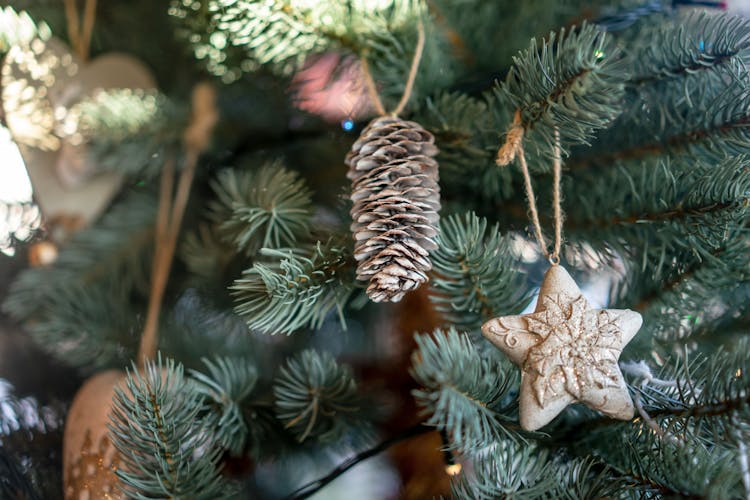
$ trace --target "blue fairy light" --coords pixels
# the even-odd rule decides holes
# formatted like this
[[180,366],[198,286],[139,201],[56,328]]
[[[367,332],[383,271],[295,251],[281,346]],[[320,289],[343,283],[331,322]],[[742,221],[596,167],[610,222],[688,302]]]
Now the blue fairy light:
[[349,119],[347,119],[342,121],[341,125],[343,129],[343,130],[348,132],[353,130],[354,128],[354,124],[353,120]]

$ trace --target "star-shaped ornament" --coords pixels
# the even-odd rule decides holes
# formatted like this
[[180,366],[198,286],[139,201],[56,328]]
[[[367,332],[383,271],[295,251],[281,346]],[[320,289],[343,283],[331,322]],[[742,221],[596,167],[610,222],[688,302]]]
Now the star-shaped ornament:
[[495,318],[484,324],[482,330],[485,337],[508,356],[522,371],[520,394],[520,424],[525,430],[536,430],[547,424],[571,403],[580,402],[611,417],[626,420],[633,418],[634,408],[617,361],[622,350],[635,335],[642,324],[641,314],[630,310],[604,309],[593,309],[566,270],[557,264],[546,271],[535,310],[532,314]]

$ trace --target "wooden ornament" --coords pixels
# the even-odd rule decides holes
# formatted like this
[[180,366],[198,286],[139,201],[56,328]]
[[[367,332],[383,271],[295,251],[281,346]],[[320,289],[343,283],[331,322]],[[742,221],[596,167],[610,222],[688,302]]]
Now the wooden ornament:
[[155,81],[148,69],[133,57],[117,53],[105,54],[84,65],[72,53],[65,45],[54,38],[46,41],[35,39],[26,46],[13,47],[2,66],[2,104],[12,137],[18,144],[32,184],[35,198],[47,220],[72,220],[78,228],[88,225],[101,214],[122,185],[123,175],[116,172],[97,172],[97,166],[91,162],[81,137],[74,132],[64,130],[64,121],[68,108],[101,90],[117,88],[144,89],[155,89]]
[[554,265],[547,272],[542,283],[535,311],[531,314],[495,318],[482,325],[483,335],[520,367],[522,374],[519,405],[521,426],[527,430],[536,430],[547,424],[572,403],[580,402],[613,418],[628,420],[634,416],[634,407],[618,364],[622,349],[630,342],[642,325],[642,315],[631,310],[595,309],[591,307],[572,278],[562,266]]
[[65,500],[112,499],[122,499],[126,497],[117,487],[119,480],[115,474],[120,464],[117,452],[109,438],[107,426],[110,416],[110,411],[116,387],[122,384],[126,376],[125,372],[117,370],[110,370],[98,374],[87,380],[75,396],[69,411],[64,431],[63,452],[63,476],[64,496]]

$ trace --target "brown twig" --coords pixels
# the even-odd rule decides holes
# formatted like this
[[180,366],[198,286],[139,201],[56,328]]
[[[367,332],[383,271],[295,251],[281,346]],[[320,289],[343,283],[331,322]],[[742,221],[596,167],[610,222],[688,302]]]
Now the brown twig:
[[215,101],[216,97],[213,87],[207,84],[199,84],[194,88],[192,101],[193,109],[192,119],[183,136],[185,151],[185,160],[178,182],[174,199],[171,198],[174,187],[174,162],[171,158],[167,160],[162,175],[156,226],[156,245],[152,268],[152,280],[147,315],[138,353],[138,362],[140,367],[155,357],[158,344],[158,327],[161,306],[173,259],[180,228],[186,208],[200,153],[208,147],[213,128],[218,118]]
[[190,155],[186,160],[184,167],[180,174],[179,182],[174,202],[170,203],[174,181],[174,162],[171,158],[166,162],[162,176],[159,205],[157,216],[156,245],[152,268],[152,281],[146,320],[140,344],[138,355],[138,362],[142,368],[148,360],[155,358],[158,342],[158,326],[161,306],[170,271],[180,227],[189,194],[197,163],[197,155]]
[[97,0],[86,0],[83,16],[83,24],[81,22],[77,5],[76,0],[64,0],[65,12],[68,32],[71,44],[74,50],[81,61],[86,62],[89,57],[91,40],[96,17]]

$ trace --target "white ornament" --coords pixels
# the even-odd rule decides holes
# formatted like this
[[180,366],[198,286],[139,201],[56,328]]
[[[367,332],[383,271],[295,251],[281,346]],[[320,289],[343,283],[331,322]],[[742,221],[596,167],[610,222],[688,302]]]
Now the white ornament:
[[621,351],[634,336],[642,325],[641,314],[630,310],[604,309],[593,309],[566,270],[558,265],[550,267],[544,278],[535,311],[531,314],[496,318],[484,323],[482,330],[485,337],[508,356],[522,371],[520,394],[520,424],[525,430],[536,430],[550,422],[571,403],[580,402],[611,417],[626,420],[633,418],[634,408],[618,364]]

